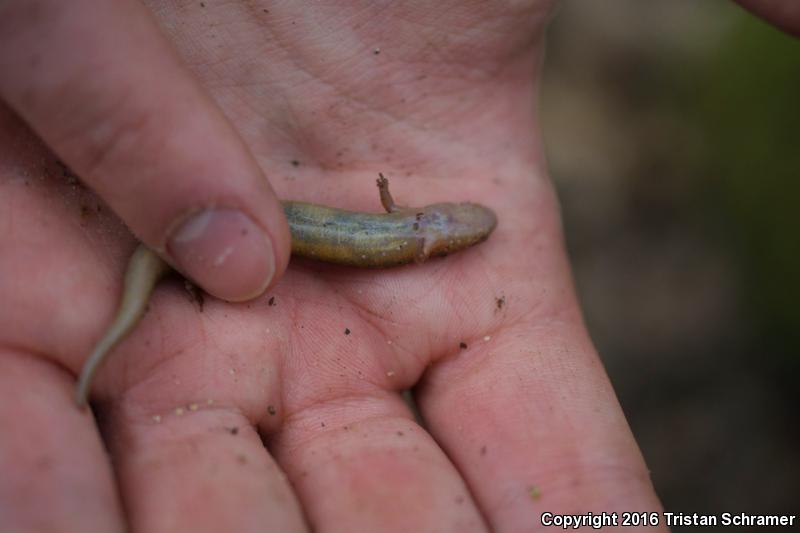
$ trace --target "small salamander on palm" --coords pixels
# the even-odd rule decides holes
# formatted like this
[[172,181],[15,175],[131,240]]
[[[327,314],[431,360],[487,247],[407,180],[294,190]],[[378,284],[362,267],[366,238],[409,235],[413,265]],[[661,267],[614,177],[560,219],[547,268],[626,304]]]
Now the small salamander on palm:
[[[387,212],[382,214],[355,212],[303,202],[287,201],[281,202],[290,228],[292,255],[332,263],[363,268],[383,268],[415,262],[423,262],[433,256],[441,256],[470,247],[487,239],[497,225],[497,217],[491,209],[476,203],[438,203],[419,208],[402,207],[395,204],[389,190],[388,180],[381,174],[377,181],[382,205]],[[134,328],[144,313],[151,294],[158,281],[171,270],[170,266],[154,252],[141,244],[130,258],[126,272],[122,299],[115,319],[98,342],[84,364],[77,384],[76,401],[79,406],[86,406],[93,377],[114,346]]]

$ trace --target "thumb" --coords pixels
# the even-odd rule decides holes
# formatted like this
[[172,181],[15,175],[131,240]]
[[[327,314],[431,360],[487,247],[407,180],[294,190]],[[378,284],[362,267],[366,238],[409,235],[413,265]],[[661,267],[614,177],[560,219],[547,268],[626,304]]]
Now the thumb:
[[290,252],[290,237],[281,206],[246,146],[219,109],[186,71],[144,7],[136,0],[70,0],[10,0],[0,6],[0,95],[85,182],[95,190],[144,242],[209,293],[226,300],[239,301],[258,296],[284,271]]

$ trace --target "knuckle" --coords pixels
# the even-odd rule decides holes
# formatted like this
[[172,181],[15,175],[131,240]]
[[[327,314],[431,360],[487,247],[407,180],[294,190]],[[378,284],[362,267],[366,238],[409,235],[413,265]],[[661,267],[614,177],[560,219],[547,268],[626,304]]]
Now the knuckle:
[[65,158],[70,161],[81,176],[95,183],[113,179],[113,171],[122,168],[128,168],[142,163],[140,155],[143,149],[150,149],[158,146],[158,130],[155,123],[156,113],[142,104],[131,94],[122,94],[115,97],[104,95],[75,107],[65,127],[54,144],[62,151]]

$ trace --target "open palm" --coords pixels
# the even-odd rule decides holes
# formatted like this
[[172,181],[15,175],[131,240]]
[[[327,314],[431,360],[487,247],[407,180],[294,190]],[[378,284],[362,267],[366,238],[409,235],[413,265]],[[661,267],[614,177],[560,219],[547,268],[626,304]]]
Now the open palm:
[[[0,144],[0,412],[0,459],[5,479],[0,486],[0,525],[37,525],[63,531],[163,531],[418,531],[527,531],[540,527],[541,512],[655,511],[660,509],[641,458],[581,321],[562,245],[556,200],[543,170],[534,106],[540,39],[550,2],[340,4],[306,6],[260,2],[149,3],[163,32],[242,136],[280,198],[315,202],[353,210],[381,211],[374,180],[379,171],[389,176],[396,201],[407,206],[447,201],[479,201],[498,212],[499,227],[487,243],[443,259],[386,270],[362,270],[294,260],[279,283],[258,299],[238,304],[191,296],[178,276],[160,284],[142,324],[117,349],[99,375],[92,395],[95,418],[78,410],[71,401],[76,372],[115,311],[124,265],[136,242],[109,210],[9,113],[3,116]],[[424,422],[419,426],[399,392],[412,388]]]

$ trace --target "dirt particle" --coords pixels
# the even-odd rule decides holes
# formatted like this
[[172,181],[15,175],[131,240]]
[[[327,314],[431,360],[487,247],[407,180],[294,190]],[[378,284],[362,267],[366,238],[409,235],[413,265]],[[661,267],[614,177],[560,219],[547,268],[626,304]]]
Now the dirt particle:
[[462,350],[466,350],[468,347],[467,343],[462,341],[462,342],[459,343],[459,348]]
[[35,463],[35,467],[39,470],[44,471],[51,470],[54,466],[54,459],[49,456],[45,455],[36,459]]
[[399,430],[396,432],[397,436],[401,437],[404,436],[404,432],[400,430]]
[[199,407],[198,404],[194,403],[193,403],[188,406],[188,407],[190,411],[197,411]]
[[204,294],[202,290],[190,281],[184,278],[184,287],[188,294],[190,301],[197,305],[198,311],[202,313],[204,308]]
[[504,306],[506,302],[506,299],[504,295],[499,296],[501,297],[495,298],[495,301],[497,310],[501,310]]
[[275,406],[273,405],[268,405],[267,410],[267,411],[269,415],[274,416],[277,414],[277,410]]
[[381,51],[380,48],[375,47],[377,48],[373,49],[373,54],[375,55],[379,55]]
[[78,188],[83,188],[82,184],[75,173],[63,162],[57,159],[56,164],[59,168],[63,177],[66,178],[67,183],[72,186]]
[[162,418],[161,417],[160,415],[156,415],[152,417],[152,421],[156,423],[160,423]]
[[542,495],[541,491],[537,486],[533,485],[531,485],[528,489],[528,494],[532,501],[538,501],[541,499]]
[[300,161],[295,159],[296,160],[291,160],[291,165],[295,167],[301,166],[300,165]]
[[236,426],[234,426],[226,429],[232,435],[238,435],[239,431],[239,428]]
[[185,411],[183,407],[177,407],[174,412],[176,416],[181,416],[183,415]]
[[350,335],[351,332],[349,328],[345,328],[344,333],[346,335]]
[[86,205],[82,205],[80,208],[80,219],[81,219],[80,223],[81,227],[86,227],[91,214],[92,214],[92,210]]
[[204,2],[200,2],[200,6],[201,8],[205,8],[206,6]]
[[268,302],[268,306],[274,306],[276,305],[275,301],[275,297],[273,296],[269,298]]

